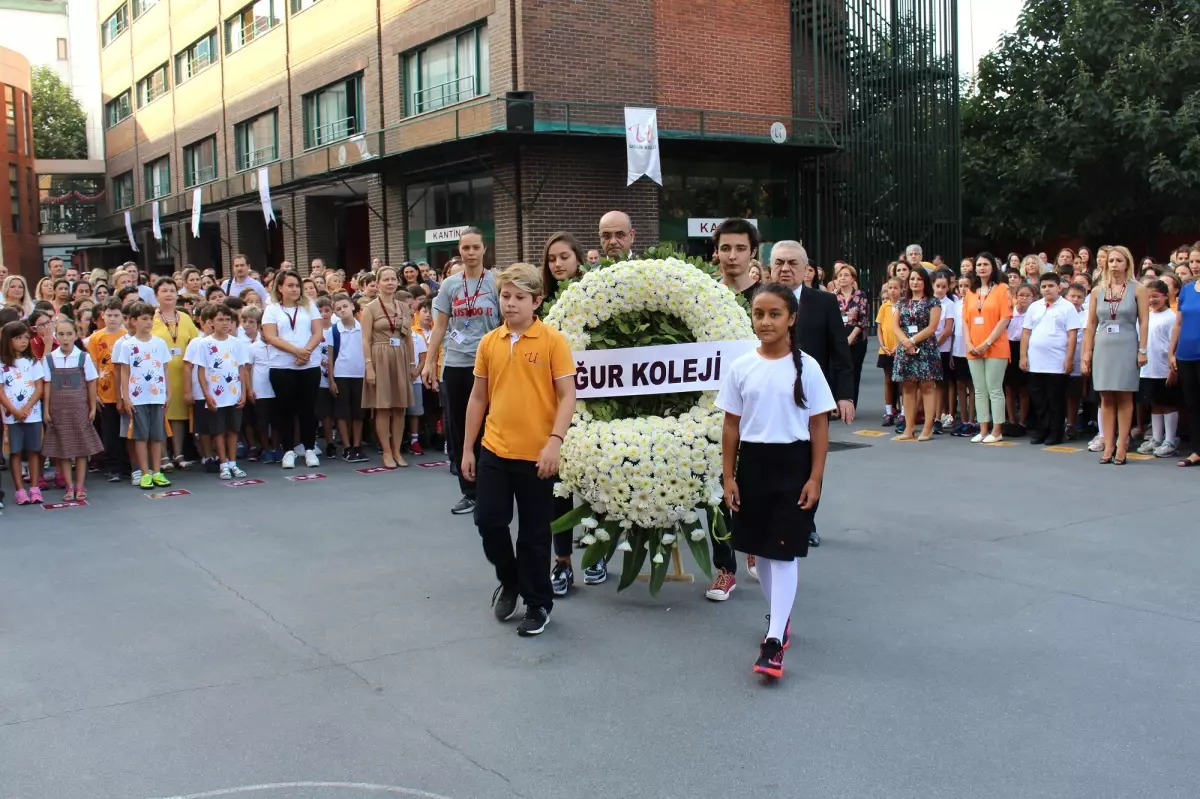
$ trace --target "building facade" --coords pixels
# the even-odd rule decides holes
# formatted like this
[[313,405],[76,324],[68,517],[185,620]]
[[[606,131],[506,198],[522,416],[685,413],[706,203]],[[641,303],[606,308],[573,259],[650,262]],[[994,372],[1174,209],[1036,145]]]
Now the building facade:
[[[537,261],[549,233],[569,229],[594,248],[600,214],[615,207],[631,214],[639,248],[667,239],[703,255],[705,225],[733,214],[756,219],[766,239],[802,238],[818,259],[891,257],[913,240],[953,253],[957,248],[957,161],[944,151],[943,126],[957,127],[952,0],[561,0],[99,0],[100,71],[105,108],[106,190],[112,213],[97,228],[115,241],[126,238],[126,214],[145,266],[162,272],[190,263],[227,269],[233,253],[244,252],[260,267],[287,259],[305,268],[315,256],[354,272],[375,258],[443,262],[452,254],[458,228],[481,226],[495,262]],[[645,179],[626,186],[624,106],[657,107],[664,177],[661,187]],[[266,180],[276,223],[265,225],[259,185]],[[197,198],[201,207],[194,237],[192,219]]]
[[19,274],[29,279],[40,275],[40,259],[37,229],[37,192],[34,168],[31,105],[31,73],[29,61],[19,53],[0,46],[0,98],[4,111],[4,130],[3,145],[0,149],[0,173],[5,176],[6,188],[0,195],[0,262],[9,274]]

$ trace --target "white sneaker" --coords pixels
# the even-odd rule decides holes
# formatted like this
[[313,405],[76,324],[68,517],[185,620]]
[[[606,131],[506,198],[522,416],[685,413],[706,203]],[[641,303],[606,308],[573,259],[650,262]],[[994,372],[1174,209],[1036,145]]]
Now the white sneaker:
[[1098,434],[1089,443],[1087,449],[1091,452],[1100,452],[1104,450],[1104,439],[1102,435]]
[[140,481],[143,473],[139,470],[133,470],[131,474],[131,484],[135,487],[140,487]]
[[941,417],[941,421],[943,425],[943,428],[952,428],[954,421],[954,417],[949,414],[945,414]]
[[295,468],[296,453],[290,449],[282,456],[282,468],[287,469],[291,469]]
[[982,439],[982,443],[988,443],[986,444],[996,443],[997,439],[993,434],[990,434]]
[[247,477],[247,473],[243,469],[239,468],[236,464],[232,465],[230,470],[234,478],[241,479]]
[[1164,443],[1147,437],[1137,449],[1137,452],[1141,454],[1151,454]]
[[1164,441],[1162,444],[1153,450],[1153,455],[1158,458],[1163,458],[1172,457],[1178,454],[1178,451],[1176,443],[1171,441]]
[[305,462],[307,467],[312,468],[319,467],[320,461],[316,449],[308,449],[305,454]]
[[233,479],[232,471],[228,465],[223,465],[220,469],[219,475],[219,479],[224,480],[229,480]]
[[[982,433],[978,433],[970,439],[970,443],[980,443],[984,441],[984,437]],[[988,437],[991,438],[990,434]]]

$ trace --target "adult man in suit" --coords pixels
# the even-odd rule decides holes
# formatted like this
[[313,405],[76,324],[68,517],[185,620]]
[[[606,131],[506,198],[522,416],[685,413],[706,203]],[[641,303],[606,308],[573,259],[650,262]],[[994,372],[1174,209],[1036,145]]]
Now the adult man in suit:
[[[855,419],[855,406],[853,400],[853,364],[837,301],[833,294],[802,285],[801,278],[808,264],[807,252],[799,242],[787,240],[776,243],[771,251],[771,274],[774,281],[791,287],[795,292],[800,305],[797,323],[800,348],[819,363],[837,402],[839,415],[845,424],[850,424]],[[810,537],[810,546],[820,546],[820,538],[814,530]]]

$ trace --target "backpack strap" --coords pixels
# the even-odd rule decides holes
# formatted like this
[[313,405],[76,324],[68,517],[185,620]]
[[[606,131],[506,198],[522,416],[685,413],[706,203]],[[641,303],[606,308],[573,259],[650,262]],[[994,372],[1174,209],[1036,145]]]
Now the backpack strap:
[[[86,356],[86,352],[80,349],[78,354],[79,354],[77,366],[81,371],[84,370],[84,365]],[[49,361],[53,362],[52,357]]]

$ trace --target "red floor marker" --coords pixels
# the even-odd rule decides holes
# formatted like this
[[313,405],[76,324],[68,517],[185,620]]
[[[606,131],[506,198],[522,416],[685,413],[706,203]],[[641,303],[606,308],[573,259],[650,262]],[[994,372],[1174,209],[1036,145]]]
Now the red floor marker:
[[265,483],[263,479],[256,478],[236,480],[224,484],[226,487],[237,488],[257,485]]
[[84,507],[88,506],[88,502],[85,500],[80,500],[76,501],[68,501],[49,503],[43,503],[42,506],[43,510],[56,510],[77,507]]
[[445,467],[450,465],[450,461],[446,460],[441,461],[425,462],[417,464],[422,468],[428,468]]
[[317,480],[327,479],[326,475],[319,473],[314,473],[310,474],[302,474],[285,477],[288,481],[297,482],[303,482]]

